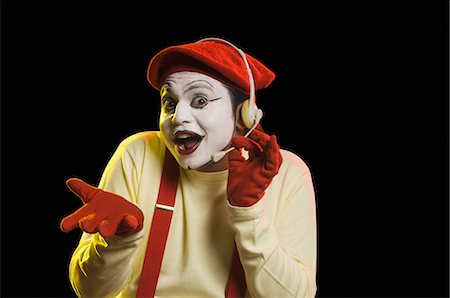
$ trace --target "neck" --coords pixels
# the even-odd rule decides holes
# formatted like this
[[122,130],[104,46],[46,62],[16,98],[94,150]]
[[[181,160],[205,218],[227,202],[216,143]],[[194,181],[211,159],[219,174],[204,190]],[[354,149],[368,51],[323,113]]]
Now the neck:
[[215,162],[212,160],[211,160],[204,165],[195,170],[205,172],[215,172],[222,171],[228,169],[229,166],[227,157],[225,157],[220,160],[221,161]]

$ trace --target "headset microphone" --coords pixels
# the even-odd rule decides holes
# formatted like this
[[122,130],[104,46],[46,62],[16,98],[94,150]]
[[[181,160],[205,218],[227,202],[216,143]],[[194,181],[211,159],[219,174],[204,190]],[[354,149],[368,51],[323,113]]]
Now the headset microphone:
[[[239,53],[242,58],[244,63],[247,70],[249,82],[250,90],[250,95],[249,99],[246,99],[242,105],[241,112],[241,117],[244,124],[249,130],[244,137],[248,137],[258,124],[263,116],[262,110],[257,108],[255,98],[255,85],[254,80],[251,69],[248,63],[247,57],[243,51],[230,42],[223,39],[210,37],[212,38],[205,38],[196,42],[201,42],[210,40],[219,41],[224,43],[230,46],[235,49]],[[233,146],[229,148],[215,153],[211,157],[212,161],[217,162],[222,159],[225,155],[235,149]]]

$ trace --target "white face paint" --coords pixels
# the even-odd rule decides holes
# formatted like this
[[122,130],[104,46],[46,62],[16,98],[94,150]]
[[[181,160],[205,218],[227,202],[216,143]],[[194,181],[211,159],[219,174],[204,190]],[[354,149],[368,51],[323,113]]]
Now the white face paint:
[[235,121],[230,94],[222,83],[208,76],[193,72],[178,72],[168,76],[165,80],[160,92],[161,98],[160,130],[162,131],[164,139],[169,150],[181,166],[186,169],[194,169],[202,171],[215,171],[227,169],[228,165],[226,157],[217,163],[211,162],[211,155],[228,147],[235,129]]

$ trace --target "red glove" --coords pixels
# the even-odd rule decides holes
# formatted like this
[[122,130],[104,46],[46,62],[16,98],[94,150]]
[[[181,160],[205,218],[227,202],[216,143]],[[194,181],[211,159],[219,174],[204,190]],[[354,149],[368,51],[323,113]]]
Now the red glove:
[[115,235],[124,236],[130,235],[142,229],[143,225],[144,216],[142,212],[137,206],[120,196],[116,194],[94,187],[79,179],[71,178],[66,181],[68,188],[78,196],[85,204],[76,211],[62,220],[60,226],[61,230],[65,232],[69,232],[79,226],[84,231],[88,233],[94,233],[98,232],[105,238]]
[[[241,136],[234,137],[231,141],[231,145],[237,148],[228,154],[229,164],[229,173],[227,189],[229,203],[235,206],[247,207],[252,205],[259,201],[264,194],[266,189],[274,177],[278,172],[282,162],[282,158],[278,144],[275,135],[270,136],[259,130],[254,130],[248,138]],[[249,157],[247,161],[241,154],[241,147],[248,151]]]

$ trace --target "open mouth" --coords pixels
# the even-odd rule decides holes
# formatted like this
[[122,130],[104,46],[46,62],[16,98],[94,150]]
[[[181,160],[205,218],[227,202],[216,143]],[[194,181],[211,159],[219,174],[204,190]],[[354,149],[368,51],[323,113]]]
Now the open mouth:
[[189,131],[178,131],[174,136],[173,140],[178,152],[181,154],[188,154],[193,152],[197,149],[201,142],[203,138],[203,136],[201,136],[193,132]]

